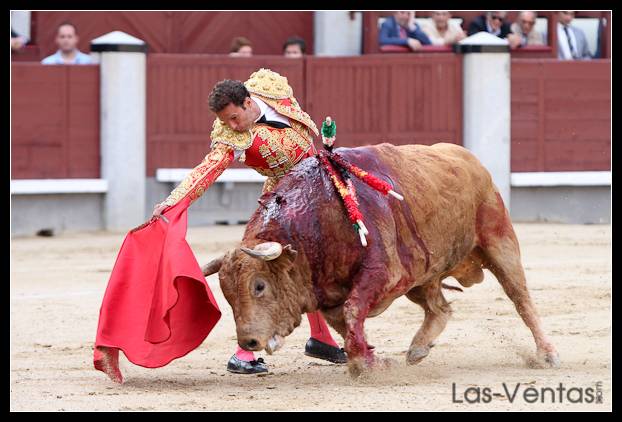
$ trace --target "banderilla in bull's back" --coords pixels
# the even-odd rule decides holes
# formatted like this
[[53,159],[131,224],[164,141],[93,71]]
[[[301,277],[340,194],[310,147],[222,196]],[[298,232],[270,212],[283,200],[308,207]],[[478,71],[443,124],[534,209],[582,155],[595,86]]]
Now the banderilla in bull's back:
[[[332,151],[332,144],[330,148],[320,152],[317,157],[320,163],[329,176],[336,190],[342,199],[350,221],[358,234],[362,245],[367,247],[367,241],[366,236],[369,232],[363,222],[363,216],[360,211],[358,205],[358,201],[355,189],[348,175],[353,174],[371,187],[385,195],[389,194],[400,200],[404,200],[403,196],[395,192],[390,184],[364,171],[358,167],[353,165],[340,155]],[[335,167],[338,167],[340,171],[336,171]]]

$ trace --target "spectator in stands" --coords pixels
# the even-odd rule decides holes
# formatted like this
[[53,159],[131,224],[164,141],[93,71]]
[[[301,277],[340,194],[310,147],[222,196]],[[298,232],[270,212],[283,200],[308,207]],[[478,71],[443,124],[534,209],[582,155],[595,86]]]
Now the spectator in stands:
[[508,39],[512,48],[516,48],[531,45],[543,45],[545,44],[543,35],[535,29],[537,14],[533,11],[520,11],[516,22],[512,23],[511,28],[512,33],[508,35]]
[[558,43],[558,58],[565,60],[588,59],[592,58],[588,48],[587,39],[583,31],[579,28],[570,25],[575,15],[575,11],[560,11],[558,14],[557,35]]
[[304,56],[306,49],[306,45],[305,41],[301,37],[293,36],[294,37],[289,37],[286,41],[283,46],[283,55],[288,58],[300,58]]
[[413,50],[419,49],[424,45],[430,45],[432,44],[429,38],[423,30],[415,23],[415,15],[413,11],[396,11],[393,15],[387,18],[383,23],[380,29],[379,36],[379,42],[380,46],[389,45],[406,46]]
[[68,22],[63,23],[57,28],[56,43],[59,49],[55,54],[49,56],[42,60],[41,64],[89,64],[93,63],[92,58],[87,54],[80,52],[77,47],[79,40],[76,26]]
[[426,34],[433,45],[443,46],[444,45],[452,45],[466,37],[466,34],[460,26],[450,21],[451,15],[449,11],[433,11],[431,22],[421,25],[422,29]]
[[482,15],[474,19],[470,24],[467,33],[470,36],[479,32],[487,32],[505,40],[511,32],[510,25],[505,21],[506,15],[506,11],[489,11],[484,15]]
[[28,41],[29,40],[25,37],[20,35],[11,28],[11,40],[10,42],[12,51],[17,51],[21,49]]
[[252,44],[247,38],[241,36],[233,39],[231,44],[230,51],[229,55],[235,57],[250,57],[253,55]]

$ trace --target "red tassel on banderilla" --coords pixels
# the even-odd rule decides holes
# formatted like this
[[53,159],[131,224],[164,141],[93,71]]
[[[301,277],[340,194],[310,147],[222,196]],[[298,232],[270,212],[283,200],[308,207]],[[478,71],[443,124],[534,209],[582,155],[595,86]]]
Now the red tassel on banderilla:
[[325,151],[320,151],[317,157],[321,164],[330,176],[332,182],[342,199],[350,220],[359,236],[363,246],[367,246],[367,240],[365,236],[370,234],[363,222],[363,217],[358,207],[358,199],[353,185],[349,175],[352,174],[367,184],[374,189],[385,195],[391,195],[400,200],[404,200],[403,196],[394,191],[391,185],[354,165],[338,154],[332,151],[335,135],[333,130],[331,142],[324,141]]

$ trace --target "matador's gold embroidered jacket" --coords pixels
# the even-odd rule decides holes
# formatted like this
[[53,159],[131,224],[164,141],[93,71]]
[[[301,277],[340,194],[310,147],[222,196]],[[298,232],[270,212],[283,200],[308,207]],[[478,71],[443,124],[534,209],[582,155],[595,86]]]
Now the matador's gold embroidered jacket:
[[239,160],[269,178],[264,185],[263,191],[272,189],[280,177],[284,175],[301,160],[316,153],[311,132],[318,136],[318,129],[307,113],[302,110],[293,95],[293,91],[286,78],[273,71],[263,68],[249,76],[251,77],[244,84],[250,93],[290,119],[291,128],[277,129],[265,124],[256,124],[247,132],[235,132],[217,118],[214,123],[211,135],[211,150],[200,164],[192,170],[163,203],[171,206],[188,196],[192,202],[199,198],[223,172],[238,154]]

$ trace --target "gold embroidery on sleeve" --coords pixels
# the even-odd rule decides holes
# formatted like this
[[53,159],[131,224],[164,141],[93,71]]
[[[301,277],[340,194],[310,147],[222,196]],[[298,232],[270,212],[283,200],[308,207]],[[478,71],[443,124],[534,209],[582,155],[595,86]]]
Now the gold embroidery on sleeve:
[[233,159],[234,153],[231,147],[221,144],[216,144],[210,152],[200,164],[194,168],[172,192],[164,202],[165,204],[170,206],[174,205],[187,196],[189,196],[192,202],[199,198],[220,175],[228,166]]

